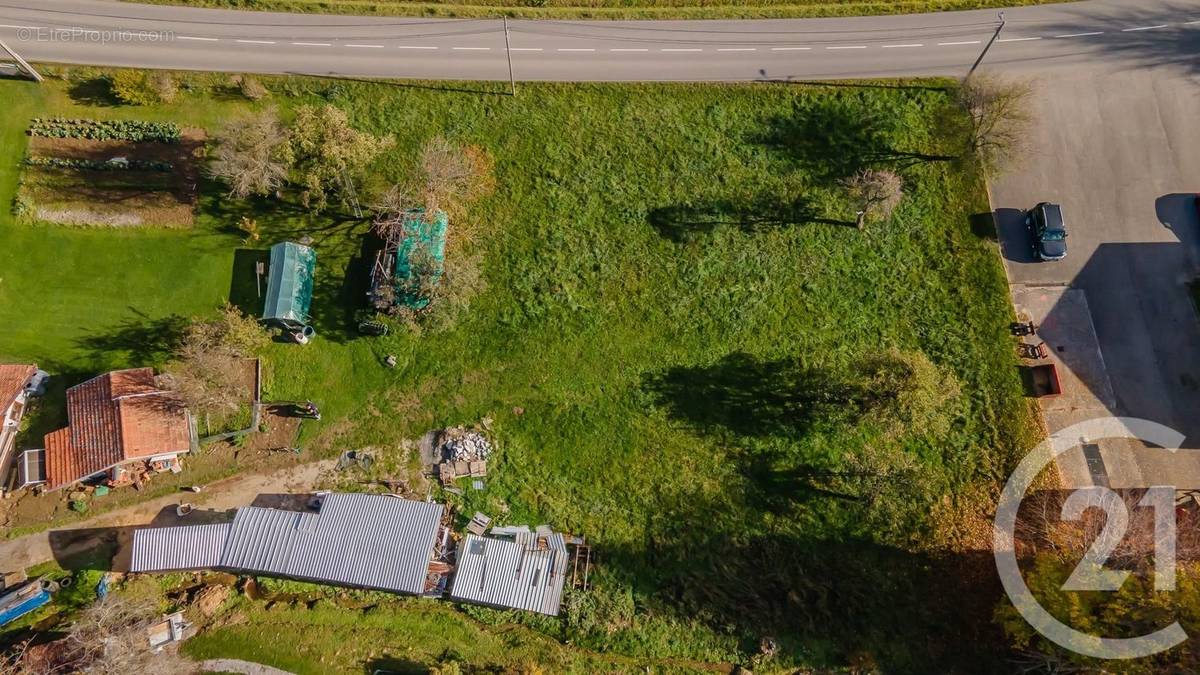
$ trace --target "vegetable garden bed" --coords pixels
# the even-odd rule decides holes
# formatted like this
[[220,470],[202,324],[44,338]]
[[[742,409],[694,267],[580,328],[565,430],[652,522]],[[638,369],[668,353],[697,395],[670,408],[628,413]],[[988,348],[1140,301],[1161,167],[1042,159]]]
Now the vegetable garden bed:
[[71,225],[131,226],[144,225],[186,227],[192,224],[205,136],[202,130],[182,130],[177,124],[128,120],[104,121],[54,118],[33,120],[29,128],[30,141],[17,202],[17,213],[28,220]]

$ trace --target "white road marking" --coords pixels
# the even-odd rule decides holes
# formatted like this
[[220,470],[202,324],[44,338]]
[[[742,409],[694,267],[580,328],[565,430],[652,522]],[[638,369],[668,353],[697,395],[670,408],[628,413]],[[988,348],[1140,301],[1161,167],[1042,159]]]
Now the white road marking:
[[770,49],[773,51],[804,51],[811,50],[811,47],[774,47]]
[[426,50],[435,50],[439,48],[436,46],[408,46],[402,45],[396,47],[399,49]]
[[703,50],[699,48],[664,48],[659,51],[666,52],[700,52]]
[[249,44],[277,44],[273,41],[251,40],[238,39],[234,42]]
[[486,51],[491,49],[488,47],[453,47],[452,50],[471,51]]
[[524,51],[539,52],[543,51],[543,48],[511,48],[511,51]]
[[1097,31],[1093,32],[1089,32],[1069,34],[1056,35],[1055,38],[1067,38],[1082,37],[1100,35],[1104,34],[1104,31]]
[[828,50],[835,50],[858,49],[865,49],[868,47],[864,45],[860,46],[829,46],[825,48]]
[[612,52],[647,52],[650,51],[646,48],[613,48],[609,50]]
[[1030,41],[1041,40],[1043,37],[1025,37],[1021,38],[1017,38],[997,39],[996,42],[1013,42]]
[[881,48],[913,48],[922,47],[925,45],[922,43],[913,43],[911,44],[902,44],[886,45],[882,45]]
[[0,27],[5,28],[25,29],[34,30],[40,30],[43,28],[38,26],[16,25],[0,24]]
[[977,40],[973,41],[967,41],[945,42],[940,42],[936,44],[939,46],[948,46],[971,45],[980,44],[982,41]]
[[1200,20],[1196,20],[1194,21],[1189,21],[1184,23],[1183,25],[1193,25],[1200,24]]
[[302,42],[293,42],[290,44],[298,46],[311,46],[328,47],[333,45],[330,43],[324,43]]
[[751,52],[756,51],[756,48],[718,48],[717,51],[720,52]]
[[1128,28],[1121,31],[1124,32],[1129,32],[1149,30],[1164,28],[1168,26],[1168,24],[1162,24],[1160,25]]
[[348,48],[383,48],[385,45],[371,44],[345,44],[344,46]]
[[176,36],[179,40],[202,41],[218,41],[217,38],[206,37],[186,36]]
[[555,51],[564,52],[593,52],[596,50],[593,48],[560,48]]

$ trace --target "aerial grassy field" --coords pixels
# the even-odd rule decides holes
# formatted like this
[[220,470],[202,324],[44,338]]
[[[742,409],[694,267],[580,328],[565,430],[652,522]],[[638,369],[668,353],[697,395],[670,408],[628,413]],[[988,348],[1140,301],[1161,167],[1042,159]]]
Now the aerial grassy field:
[[[371,172],[370,191],[413,170],[416,150],[433,134],[486,147],[495,159],[497,192],[469,209],[475,242],[459,255],[478,255],[486,287],[450,327],[364,339],[353,330],[367,274],[360,252],[368,224],[338,208],[315,216],[286,201],[228,199],[220,185],[204,183],[193,229],[92,229],[24,223],[0,211],[0,359],[34,360],[71,381],[110,367],[161,364],[178,318],[208,314],[247,285],[240,217],[255,217],[267,243],[309,235],[318,252],[313,345],[274,345],[268,354],[268,397],[320,401],[325,418],[304,437],[308,457],[370,446],[379,458],[377,473],[411,467],[410,440],[435,427],[488,421],[498,448],[484,490],[442,497],[515,523],[543,523],[588,537],[601,555],[590,592],[570,592],[562,621],[470,608],[471,625],[501,640],[514,622],[583,649],[628,658],[748,664],[769,636],[779,647],[762,668],[851,664],[901,673],[989,669],[999,632],[989,622],[994,593],[989,554],[949,545],[972,505],[979,511],[1035,433],[1006,330],[1012,318],[1003,271],[984,218],[988,208],[981,180],[968,165],[936,160],[954,140],[940,137],[933,120],[949,101],[945,82],[886,82],[851,85],[524,85],[514,98],[487,84],[396,84],[265,77],[273,96],[255,104],[228,93],[221,76],[190,75],[179,102],[150,108],[114,105],[96,83],[98,71],[75,71],[42,86],[0,81],[0,94],[14,103],[0,122],[0,202],[12,202],[29,117],[54,115],[170,120],[215,132],[221,121],[252,107],[331,103],[346,110],[357,127],[397,141]],[[961,392],[944,405],[945,426],[892,435],[792,393],[821,392],[872,353],[888,349],[924,353]],[[196,639],[196,651],[295,667],[296,656],[270,647],[338,619],[332,611],[253,611]],[[906,197],[893,218],[860,231],[836,181],[867,165],[890,165],[904,176]],[[902,476],[876,470],[879,494],[846,495],[826,488],[830,476],[854,480],[851,455],[882,446],[916,470]],[[420,603],[395,603],[355,639],[443,640]],[[309,646],[321,667],[361,673],[368,649],[315,639]],[[490,663],[466,641],[443,645],[470,664]],[[427,644],[412,658],[427,666],[436,650]]]
[[136,0],[140,2],[269,11],[341,14],[464,17],[512,17],[554,19],[585,18],[619,20],[646,19],[716,19],[797,18],[893,14],[995,8],[1063,2],[1068,0]]

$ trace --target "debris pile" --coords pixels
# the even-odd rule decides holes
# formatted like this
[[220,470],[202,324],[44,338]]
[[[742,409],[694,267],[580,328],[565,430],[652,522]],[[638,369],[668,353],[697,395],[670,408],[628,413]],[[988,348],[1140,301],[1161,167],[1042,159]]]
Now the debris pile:
[[493,450],[491,442],[480,432],[468,430],[462,427],[454,427],[442,431],[437,453],[441,461],[437,464],[438,474],[444,486],[452,486],[457,478],[469,476],[478,478],[486,475],[486,460]]
[[443,457],[449,461],[467,461],[487,459],[492,450],[491,444],[485,436],[475,431],[468,431],[460,427],[446,429],[442,447]]

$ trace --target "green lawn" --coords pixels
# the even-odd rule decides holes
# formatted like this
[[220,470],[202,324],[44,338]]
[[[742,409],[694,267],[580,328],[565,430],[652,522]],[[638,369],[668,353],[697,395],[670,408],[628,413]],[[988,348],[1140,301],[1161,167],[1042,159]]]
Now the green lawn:
[[551,19],[585,18],[619,20],[644,19],[716,19],[795,18],[894,14],[947,11],[1043,4],[1069,0],[641,0],[138,0],[157,3],[267,11],[306,12],[334,14],[384,15],[451,17],[497,17],[502,14],[511,17]]
[[[592,593],[572,595],[562,623],[472,609],[491,631],[516,621],[589,650],[639,658],[747,662],[766,634],[782,645],[773,666],[872,663],[892,672],[928,672],[966,663],[984,670],[999,634],[987,625],[994,589],[972,582],[984,558],[932,550],[942,496],[996,485],[1034,433],[1006,331],[1012,312],[994,240],[972,229],[970,216],[989,210],[979,177],[955,164],[920,160],[943,147],[930,123],[947,98],[943,83],[870,83],[859,86],[717,85],[523,85],[519,97],[500,96],[497,85],[369,83],[265,78],[277,106],[333,101],[361,128],[397,139],[372,173],[378,185],[411,169],[414,151],[434,134],[487,147],[496,159],[498,191],[471,209],[487,287],[453,328],[370,340],[354,336],[352,314],[364,288],[360,246],[367,224],[335,212],[309,217],[287,203],[230,201],[217,185],[205,185],[193,231],[93,230],[18,224],[0,213],[0,358],[28,359],[77,379],[106,367],[160,363],[173,318],[210,312],[247,279],[235,224],[242,215],[257,217],[266,242],[309,234],[318,251],[313,345],[275,345],[268,355],[268,397],[317,399],[326,417],[304,441],[310,455],[372,445],[384,468],[409,464],[400,444],[434,427],[491,418],[498,449],[485,490],[451,498],[514,522],[545,523],[590,537],[602,554]],[[814,487],[812,477],[842,467],[848,451],[885,441],[872,429],[770,410],[772,391],[849,370],[864,354],[887,347],[923,352],[957,377],[964,393],[948,407],[948,432],[906,437],[900,450],[916,459],[933,492],[892,516]],[[0,83],[5,99],[19,102],[1,121],[0,201],[11,199],[25,120],[32,114],[165,119],[210,127],[247,104],[194,74],[191,93],[173,105],[150,109],[81,102],[106,100],[88,83]],[[858,232],[834,182],[867,162],[898,164],[908,195],[892,222]],[[285,668],[294,659],[249,643],[265,629],[258,621],[212,632],[209,644],[240,645]],[[388,353],[400,360],[394,371],[381,366]]]

